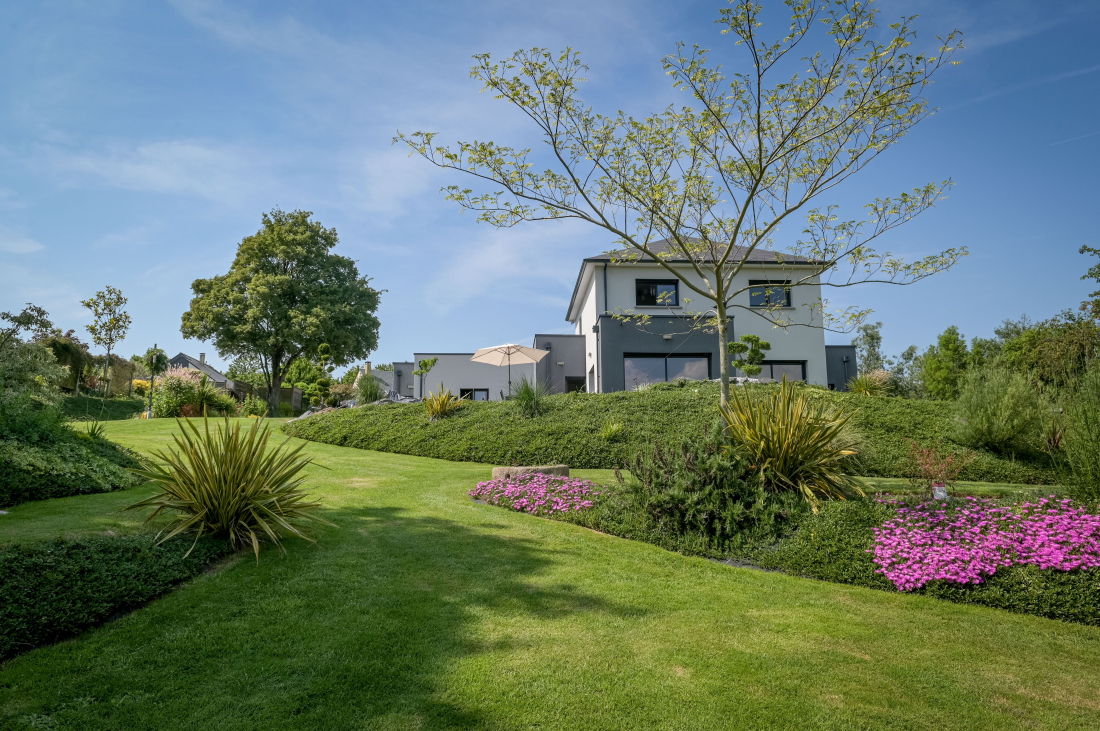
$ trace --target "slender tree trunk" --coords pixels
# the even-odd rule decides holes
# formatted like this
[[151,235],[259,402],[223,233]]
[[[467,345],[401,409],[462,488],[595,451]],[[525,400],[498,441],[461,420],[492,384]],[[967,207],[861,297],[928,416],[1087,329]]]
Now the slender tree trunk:
[[106,386],[105,397],[110,397],[110,390],[112,373],[110,359],[111,352],[110,347],[107,348],[106,367],[106,371],[105,375],[106,381]]
[[271,359],[270,388],[268,396],[268,403],[271,417],[279,416],[280,392],[281,386],[284,375],[281,366],[281,353],[275,353]]
[[729,383],[730,373],[730,355],[728,347],[727,308],[721,292],[716,303],[718,327],[721,390],[720,397],[720,406],[725,407],[728,403],[730,395],[730,387]]

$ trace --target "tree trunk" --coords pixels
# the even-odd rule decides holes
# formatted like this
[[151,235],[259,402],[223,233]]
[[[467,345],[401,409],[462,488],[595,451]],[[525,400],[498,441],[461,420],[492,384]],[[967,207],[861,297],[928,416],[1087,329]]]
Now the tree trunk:
[[271,370],[268,399],[269,415],[276,418],[279,414],[280,396],[281,385],[284,375],[280,366],[281,354],[275,354],[271,360]]
[[728,404],[730,393],[729,379],[730,375],[730,354],[728,348],[727,309],[721,292],[716,303],[718,326],[718,331],[721,387],[720,392],[720,406],[724,407]]
[[106,374],[105,372],[106,384],[105,397],[110,398],[110,392],[112,371],[111,367],[110,358],[111,352],[108,346],[106,360]]

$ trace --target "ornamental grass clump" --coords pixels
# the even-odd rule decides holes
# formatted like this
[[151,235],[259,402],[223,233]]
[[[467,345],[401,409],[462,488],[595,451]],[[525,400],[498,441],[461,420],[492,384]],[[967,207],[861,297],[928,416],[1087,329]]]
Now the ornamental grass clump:
[[960,584],[980,584],[999,569],[1015,565],[1033,565],[1041,569],[1068,570],[1100,568],[1100,517],[1072,504],[1069,499],[1058,501],[1053,498],[1000,508],[990,499],[967,498],[962,507],[952,509],[937,501],[910,508],[897,503],[895,516],[874,530],[874,546],[870,550],[878,567],[877,572],[886,576],[900,591],[913,591],[932,581],[945,581]]
[[539,516],[580,511],[592,507],[595,499],[600,493],[595,491],[596,485],[588,480],[536,473],[532,473],[478,483],[477,487],[467,493],[473,498],[483,500],[488,503]]
[[155,508],[146,523],[167,512],[172,520],[160,532],[162,542],[182,533],[196,533],[196,542],[204,533],[226,538],[234,549],[251,546],[258,560],[261,542],[269,541],[285,552],[281,539],[289,534],[311,541],[294,523],[304,520],[333,525],[313,514],[321,502],[312,501],[302,487],[306,477],[301,473],[313,461],[300,455],[304,443],[289,449],[285,443],[268,451],[269,428],[260,419],[253,420],[249,429],[242,435],[239,422],[230,427],[228,419],[212,433],[208,419],[204,419],[201,432],[189,419],[173,439],[178,450],[153,452],[158,461],[148,468],[130,470],[161,489],[158,494],[127,507],[127,509]]

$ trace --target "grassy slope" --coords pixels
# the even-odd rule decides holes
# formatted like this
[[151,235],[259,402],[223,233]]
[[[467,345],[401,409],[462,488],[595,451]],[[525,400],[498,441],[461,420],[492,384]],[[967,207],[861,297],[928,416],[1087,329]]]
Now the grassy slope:
[[141,412],[144,406],[142,399],[138,398],[115,397],[109,399],[83,395],[79,396],[67,396],[62,399],[62,411],[69,418],[76,421],[89,421],[98,420],[102,421],[128,419]]
[[[682,388],[641,393],[581,394],[550,397],[548,414],[531,420],[518,415],[513,404],[501,402],[470,403],[439,422],[429,422],[422,405],[392,405],[337,411],[293,423],[286,428],[292,435],[325,443],[453,460],[506,464],[541,464],[563,462],[573,467],[610,468],[625,462],[639,446],[696,436],[716,419],[717,384],[692,384]],[[865,440],[859,475],[878,477],[908,476],[910,439],[945,450],[962,451],[950,438],[953,418],[952,403],[868,397],[824,391],[810,393],[856,411],[852,424]],[[960,476],[965,480],[1002,483],[1053,484],[1056,478],[1043,464],[981,452]],[[625,426],[625,438],[611,444],[600,438],[603,425],[617,421]]]
[[[287,558],[268,550],[259,565],[243,557],[134,613],[77,639],[20,656],[0,669],[0,727],[23,728],[33,715],[50,714],[37,727],[96,729],[632,729],[1094,729],[1100,722],[1100,629],[726,566],[471,502],[464,493],[489,467],[313,445],[306,449],[330,470],[311,468],[313,484],[338,528],[321,530],[316,548],[293,540]],[[62,499],[47,507],[52,531],[84,530],[97,511],[85,507],[107,495]],[[138,449],[166,440],[171,421],[109,424],[110,437]],[[37,512],[1,516],[3,530],[41,537]]]

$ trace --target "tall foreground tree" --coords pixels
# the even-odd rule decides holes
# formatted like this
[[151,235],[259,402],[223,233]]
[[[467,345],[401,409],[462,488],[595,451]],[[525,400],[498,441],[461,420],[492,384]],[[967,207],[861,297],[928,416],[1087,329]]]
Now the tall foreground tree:
[[[476,56],[470,75],[527,116],[540,131],[551,166],[540,171],[530,150],[483,142],[459,142],[455,148],[433,145],[435,132],[398,133],[394,139],[438,166],[463,171],[491,186],[486,193],[453,185],[444,189],[448,199],[479,213],[479,220],[503,228],[525,221],[575,218],[597,225],[614,235],[618,249],[610,252],[616,261],[655,261],[679,277],[673,262],[688,262],[700,281],[680,280],[712,306],[707,316],[718,334],[723,403],[729,395],[728,321],[734,298],[748,288],[734,283],[754,250],[767,248],[784,222],[798,214],[808,223],[786,253],[811,260],[783,273],[790,286],[846,287],[865,282],[912,283],[953,266],[967,250],[952,249],[909,263],[872,248],[874,240],[932,206],[951,183],[934,183],[868,204],[869,221],[841,220],[820,199],[892,146],[932,111],[924,95],[934,75],[962,45],[957,31],[937,41],[937,54],[913,53],[913,17],[879,30],[873,3],[850,0],[785,0],[792,19],[786,33],[775,42],[761,39],[763,8],[754,0],[732,0],[717,22],[747,56],[745,65],[728,77],[708,60],[708,50],[681,45],[662,61],[676,88],[691,95],[691,105],[638,119],[621,112],[609,117],[596,113],[577,96],[586,68],[572,49],[556,55],[545,49],[519,51],[498,64],[486,54]],[[811,307],[813,325],[850,332],[870,313],[852,308],[830,313],[823,298]],[[750,311],[783,328],[796,323],[778,305]],[[816,42],[822,50],[795,59],[795,50]]]
[[111,381],[113,374],[111,366],[111,353],[115,344],[124,339],[131,325],[131,318],[123,308],[128,301],[121,291],[108,285],[104,291],[100,291],[92,298],[81,301],[82,305],[93,313],[93,322],[85,327],[90,334],[94,343],[106,349],[105,377],[106,383],[105,396],[111,396]]
[[367,357],[377,346],[379,322],[375,315],[381,293],[369,286],[369,279],[360,276],[353,260],[329,252],[338,242],[337,232],[311,219],[312,212],[275,210],[263,215],[260,231],[242,240],[230,270],[224,275],[194,281],[190,309],[182,315],[181,331],[185,337],[211,341],[222,357],[252,357],[258,359],[268,387],[270,412],[277,413],[280,391],[287,368],[301,357],[316,352],[321,343],[328,343],[333,363],[339,365]]

